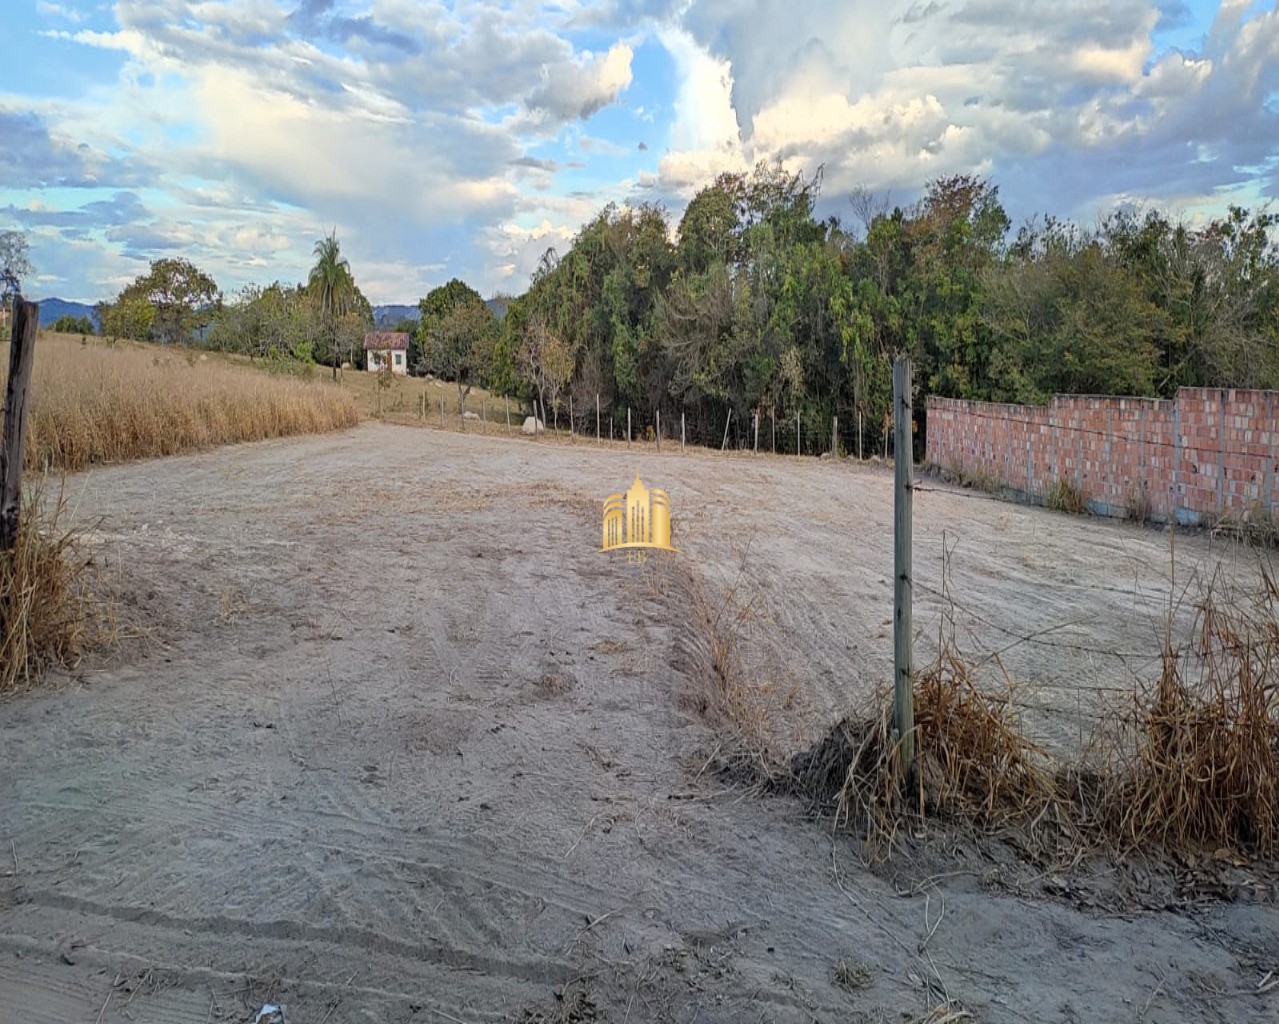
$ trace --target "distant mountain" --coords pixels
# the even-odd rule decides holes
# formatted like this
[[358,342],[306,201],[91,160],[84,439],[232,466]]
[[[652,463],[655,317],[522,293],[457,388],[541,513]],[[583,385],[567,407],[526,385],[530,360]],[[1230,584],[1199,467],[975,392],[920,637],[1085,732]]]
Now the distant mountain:
[[39,318],[41,327],[47,327],[63,316],[82,317],[87,317],[96,324],[97,320],[92,306],[84,303],[69,301],[53,297],[39,300]]
[[411,320],[415,322],[420,319],[420,312],[417,305],[392,305],[373,306],[376,326],[381,329],[391,329],[404,319]]

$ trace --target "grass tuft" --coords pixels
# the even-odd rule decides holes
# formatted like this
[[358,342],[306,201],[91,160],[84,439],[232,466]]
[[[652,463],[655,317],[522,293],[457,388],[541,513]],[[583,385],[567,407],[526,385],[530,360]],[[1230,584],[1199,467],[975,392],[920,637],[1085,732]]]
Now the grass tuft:
[[1081,490],[1066,480],[1058,478],[1048,489],[1044,499],[1045,507],[1051,510],[1076,514],[1082,514],[1087,511],[1087,499]]
[[0,695],[24,690],[49,667],[73,668],[87,652],[110,642],[115,631],[110,611],[95,595],[96,571],[92,558],[79,547],[74,531],[61,525],[67,512],[64,498],[45,506],[37,495],[30,495],[25,503],[15,547],[0,556]]
[[1270,572],[1264,572],[1260,592],[1250,601],[1210,589],[1200,605],[1196,640],[1177,649],[1166,642],[1159,679],[1149,692],[1139,693],[1105,746],[1106,758],[1097,805],[1099,825],[1121,849],[1155,846],[1177,851],[1198,852],[1225,849],[1279,858],[1279,593]]

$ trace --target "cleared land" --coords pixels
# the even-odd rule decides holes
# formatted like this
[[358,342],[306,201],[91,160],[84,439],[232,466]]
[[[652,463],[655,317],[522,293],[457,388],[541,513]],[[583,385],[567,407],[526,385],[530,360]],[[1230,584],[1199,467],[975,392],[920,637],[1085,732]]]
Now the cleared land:
[[[791,801],[745,797],[702,768],[718,740],[685,699],[703,687],[704,643],[659,562],[636,566],[598,552],[601,499],[641,473],[672,495],[680,564],[714,596],[732,590],[744,659],[775,700],[778,742],[805,744],[890,674],[891,475],[882,470],[806,460],[640,453],[370,424],[342,434],[276,441],[96,471],[72,482],[99,553],[154,638],[50,691],[0,704],[0,845],[11,857],[0,880],[0,1003],[17,1021],[244,1021],[267,999],[286,1003],[291,1021],[585,1020],[636,1021],[896,1021],[921,1017],[949,997],[982,1021],[1272,1021],[1278,995],[1256,987],[1279,962],[1276,894],[1244,888],[1236,901],[1108,916],[1051,880],[1010,884],[1003,866],[972,855],[933,880],[909,862],[867,872],[850,843]],[[921,658],[941,622],[944,549],[963,634],[988,651],[1033,634],[1002,657],[1025,688],[1030,725],[1062,749],[1072,749],[1104,692],[1151,668],[1171,584],[1168,538],[1159,532],[1024,509],[942,489],[916,496]],[[1178,538],[1176,581],[1216,564],[1246,579],[1257,556],[1201,538]]]

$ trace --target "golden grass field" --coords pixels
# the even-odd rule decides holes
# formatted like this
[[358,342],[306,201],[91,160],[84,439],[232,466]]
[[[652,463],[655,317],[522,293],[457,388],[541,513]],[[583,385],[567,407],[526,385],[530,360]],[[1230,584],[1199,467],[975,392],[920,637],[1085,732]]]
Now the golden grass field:
[[[124,343],[109,348],[102,340],[42,332],[36,348],[25,460],[28,469],[76,471],[90,465],[169,455],[218,445],[339,429],[355,425],[362,417],[353,396],[324,383],[270,375],[226,359],[204,357],[198,352]],[[8,364],[8,344],[0,345],[0,360]]]

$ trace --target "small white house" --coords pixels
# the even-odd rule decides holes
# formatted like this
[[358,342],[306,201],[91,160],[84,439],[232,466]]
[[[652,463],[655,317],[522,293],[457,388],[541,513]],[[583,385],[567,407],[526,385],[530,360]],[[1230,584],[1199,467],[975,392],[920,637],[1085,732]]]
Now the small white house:
[[407,354],[409,339],[408,332],[368,332],[364,338],[364,348],[366,352],[366,367],[369,372],[377,372],[389,363],[393,374],[407,374]]

